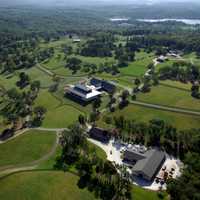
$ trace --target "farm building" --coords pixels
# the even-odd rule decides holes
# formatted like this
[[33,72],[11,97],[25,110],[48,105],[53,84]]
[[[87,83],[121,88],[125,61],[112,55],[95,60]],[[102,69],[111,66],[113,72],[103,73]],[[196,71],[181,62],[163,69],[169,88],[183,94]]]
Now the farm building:
[[152,181],[160,169],[165,160],[165,153],[162,151],[156,149],[152,149],[150,150],[149,150],[144,153],[140,153],[136,151],[130,150],[126,150],[124,153],[124,157],[123,161],[133,166],[132,170],[132,174],[142,178],[148,181]]
[[112,83],[108,81],[95,78],[93,78],[90,80],[90,84],[95,86],[98,90],[103,90],[107,92],[108,93],[114,93],[116,89],[116,86]]
[[78,84],[76,85],[72,85],[68,87],[65,88],[65,93],[73,97],[78,99],[79,100],[86,102],[89,102],[97,98],[101,95],[101,92],[97,91],[95,87],[86,85],[87,84]]
[[94,139],[104,143],[108,143],[110,139],[110,135],[108,131],[97,127],[92,127],[89,132],[89,136]]
[[80,43],[82,41],[78,38],[74,38],[73,41],[73,43]]

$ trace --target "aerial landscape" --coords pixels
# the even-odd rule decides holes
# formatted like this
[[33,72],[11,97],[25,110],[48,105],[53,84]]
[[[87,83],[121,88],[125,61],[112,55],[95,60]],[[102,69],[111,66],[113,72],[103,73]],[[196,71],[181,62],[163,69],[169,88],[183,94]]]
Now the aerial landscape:
[[196,0],[145,0],[141,1],[131,0],[43,0],[1,0],[0,5],[0,200],[7,200],[162,200],[200,200],[200,11],[200,2]]

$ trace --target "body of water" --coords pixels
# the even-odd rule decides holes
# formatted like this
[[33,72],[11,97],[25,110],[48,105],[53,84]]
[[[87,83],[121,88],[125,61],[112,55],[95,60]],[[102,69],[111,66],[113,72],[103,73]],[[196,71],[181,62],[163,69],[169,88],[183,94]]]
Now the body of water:
[[129,20],[129,18],[110,18],[110,21],[115,22],[125,22]]
[[200,19],[139,19],[136,21],[147,22],[151,23],[164,22],[171,21],[182,22],[189,25],[196,25],[200,24]]

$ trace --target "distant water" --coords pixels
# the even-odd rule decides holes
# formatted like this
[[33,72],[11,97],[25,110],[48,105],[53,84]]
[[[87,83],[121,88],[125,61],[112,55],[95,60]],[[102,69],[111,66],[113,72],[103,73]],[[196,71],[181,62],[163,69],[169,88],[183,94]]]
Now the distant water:
[[153,23],[160,22],[173,21],[182,22],[189,25],[196,25],[200,24],[200,19],[169,19],[165,18],[167,19],[139,19],[136,21],[146,22]]
[[110,21],[115,22],[125,22],[129,20],[129,18],[110,18]]

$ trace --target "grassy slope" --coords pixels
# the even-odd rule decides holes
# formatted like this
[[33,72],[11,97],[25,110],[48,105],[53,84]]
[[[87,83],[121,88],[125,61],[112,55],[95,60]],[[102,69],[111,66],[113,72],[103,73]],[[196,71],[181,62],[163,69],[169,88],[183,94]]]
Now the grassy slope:
[[[34,199],[41,200],[50,200],[48,199],[55,200],[94,200],[96,199],[93,194],[86,189],[79,189],[77,185],[78,177],[75,175],[69,173],[65,173],[57,171],[45,171],[41,172],[22,172],[8,177],[0,181],[0,199],[9,200],[30,200]],[[136,186],[133,186],[132,195],[134,200],[157,200],[159,199],[156,192],[153,192],[145,190]],[[164,199],[167,199],[166,195]]]
[[72,174],[68,173],[61,172],[55,171],[45,171],[39,172],[24,172],[13,175],[6,178],[0,181],[0,199],[9,200],[30,200],[34,199],[41,200],[50,200],[48,199],[55,200],[91,200],[95,199],[94,195],[85,189],[79,189],[77,185],[78,177]]
[[182,83],[178,81],[168,80],[164,80],[166,81],[160,81],[160,85],[161,84],[171,87],[176,87],[178,89],[182,89],[186,90],[191,91],[192,84],[190,83],[184,84],[186,83]]
[[99,147],[90,142],[88,142],[88,143],[90,150],[94,152],[95,151],[98,157],[102,159],[102,160],[106,160],[107,156],[105,152],[103,151],[105,150],[103,150]]
[[23,135],[19,136],[16,138],[5,143],[0,145],[0,166],[10,165],[21,164],[25,164],[41,158],[44,155],[49,152],[53,145],[55,141],[56,136],[55,134],[44,131],[38,131],[32,130],[27,132]]
[[[61,147],[59,146],[56,153],[49,160],[45,161],[38,166],[38,170],[48,170],[46,171],[42,171],[22,172],[9,176],[4,179],[0,180],[0,199],[11,200],[11,199],[22,200],[31,200],[36,198],[39,200],[51,199],[54,200],[87,200],[95,200],[94,195],[85,189],[83,190],[78,188],[77,185],[78,177],[70,173],[64,173],[60,171],[47,171],[52,170],[55,162],[56,157],[60,155],[61,151]],[[132,195],[134,200],[144,200],[142,199],[151,200],[155,200],[159,199],[157,193],[145,190],[137,186],[133,186]],[[91,143],[89,143],[89,147],[91,150],[94,149],[99,157],[106,160],[106,155],[104,151]]]
[[136,58],[136,60],[128,65],[128,67],[121,68],[121,70],[120,70],[123,75],[140,76],[144,75],[145,71],[146,73],[147,67],[148,65],[153,62],[153,58],[154,58],[153,54],[148,54],[142,51],[137,53],[136,54],[135,60]]
[[[137,200],[159,200],[160,198],[158,197],[158,193],[153,191],[150,191],[146,190],[134,185],[132,191],[132,199]],[[165,193],[163,200],[167,200],[168,199],[166,194]]]
[[[143,122],[147,122],[152,119],[157,118],[157,119],[161,119],[175,126],[179,129],[185,129],[196,128],[200,128],[200,124],[199,123],[200,117],[191,116],[189,115],[179,114],[171,112],[158,110],[149,108],[142,107],[134,105],[129,105],[129,106],[125,108],[122,110],[118,110],[112,114],[108,114],[111,116],[119,116],[123,115],[125,118]],[[100,126],[108,126],[103,122],[102,118],[98,122]]]
[[143,94],[139,94],[137,99],[140,100],[151,103],[159,104],[164,105],[179,107],[185,108],[187,109],[200,110],[200,100],[191,97],[191,93],[190,91],[186,91],[170,87],[162,86],[164,85],[158,85],[160,86],[152,87],[151,92]]
[[60,102],[54,97],[46,90],[41,90],[39,95],[36,101],[36,105],[40,105],[44,106],[47,110],[47,112],[45,116],[45,118],[42,125],[43,127],[54,128],[62,128],[66,127],[71,124],[75,122],[78,118],[79,114],[82,112],[73,107],[69,105],[63,105],[62,102]]

